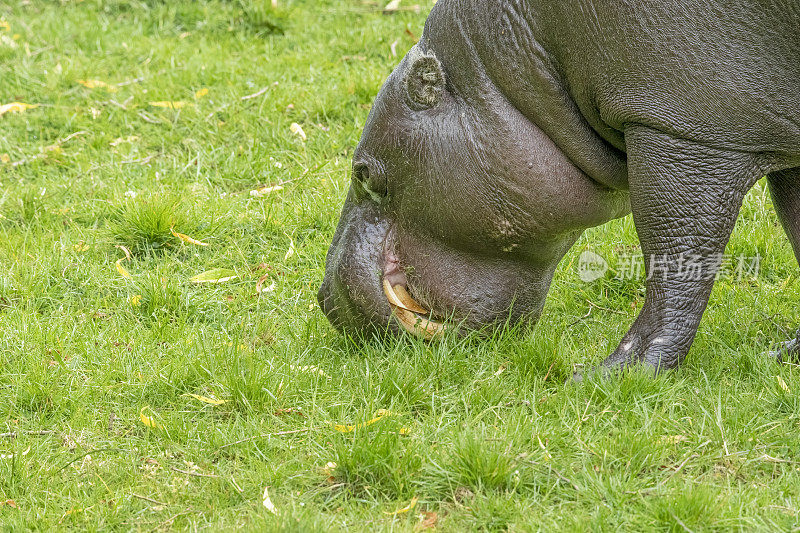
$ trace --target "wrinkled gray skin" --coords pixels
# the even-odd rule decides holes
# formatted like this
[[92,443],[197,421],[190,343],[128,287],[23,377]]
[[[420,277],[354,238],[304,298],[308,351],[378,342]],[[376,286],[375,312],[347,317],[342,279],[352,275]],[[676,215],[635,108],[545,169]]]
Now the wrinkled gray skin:
[[[586,0],[440,0],[431,13],[422,38],[391,75],[377,97],[354,157],[353,181],[327,260],[326,277],[318,297],[323,310],[336,327],[351,332],[399,330],[380,287],[383,276],[406,287],[434,313],[470,328],[492,327],[509,320],[531,322],[538,318],[555,268],[583,230],[632,212],[646,261],[669,266],[649,273],[645,305],[619,346],[603,363],[611,370],[642,362],[658,370],[679,366],[690,348],[712,289],[715,265],[725,248],[745,194],[760,177],[767,175],[777,212],[795,250],[800,255],[800,3],[796,0],[640,0],[636,1]],[[703,276],[690,276],[680,267],[689,258],[704,265]]]

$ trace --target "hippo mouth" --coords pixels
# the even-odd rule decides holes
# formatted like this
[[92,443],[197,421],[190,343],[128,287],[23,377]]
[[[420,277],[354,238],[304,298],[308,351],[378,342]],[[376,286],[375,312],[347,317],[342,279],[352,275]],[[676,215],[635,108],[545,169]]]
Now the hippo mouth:
[[383,291],[392,310],[392,313],[403,329],[415,336],[428,340],[433,340],[441,338],[447,329],[447,325],[442,322],[433,319],[432,312],[413,297],[410,291],[407,277],[400,265],[401,264],[390,243],[393,232],[389,231],[384,248],[384,263],[382,285]]

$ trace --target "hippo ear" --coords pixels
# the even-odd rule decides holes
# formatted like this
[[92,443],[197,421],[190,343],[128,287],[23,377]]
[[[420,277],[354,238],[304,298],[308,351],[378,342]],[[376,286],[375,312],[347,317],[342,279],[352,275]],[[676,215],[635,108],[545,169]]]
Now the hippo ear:
[[445,84],[445,75],[440,62],[434,55],[414,50],[410,66],[407,71],[405,82],[406,94],[409,102],[414,108],[425,109],[432,107],[440,101]]

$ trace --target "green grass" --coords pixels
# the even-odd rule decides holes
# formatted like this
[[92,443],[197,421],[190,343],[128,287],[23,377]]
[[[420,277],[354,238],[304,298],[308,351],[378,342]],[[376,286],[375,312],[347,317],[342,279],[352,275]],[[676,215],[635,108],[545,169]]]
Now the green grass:
[[[20,100],[40,107],[0,116],[0,212],[0,530],[42,530],[411,530],[435,523],[438,530],[619,531],[786,530],[800,528],[800,372],[758,357],[770,343],[786,338],[800,321],[796,264],[762,183],[749,194],[728,253],[762,256],[760,276],[721,279],[685,367],[654,379],[635,372],[607,383],[564,384],[576,363],[595,364],[613,349],[643,303],[643,281],[614,279],[614,271],[590,285],[579,281],[575,268],[580,251],[591,249],[611,258],[638,245],[630,218],[587,232],[558,270],[543,318],[534,331],[426,344],[412,340],[356,347],[332,330],[314,303],[327,249],[346,192],[350,160],[373,98],[399,56],[411,47],[433,2],[420,0],[421,10],[383,14],[378,3],[358,0],[280,0],[278,9],[254,0],[181,2],[125,1],[0,2],[0,14],[10,27],[0,31],[0,104]],[[237,277],[221,284],[194,284],[189,278],[214,268],[232,269]],[[118,86],[116,91],[84,87],[77,80],[98,80]],[[284,188],[257,199],[249,191],[277,183]],[[192,103],[176,110],[149,105],[154,100]],[[261,504],[265,486],[279,514],[275,517]],[[173,231],[207,243],[208,247],[181,242]],[[225,400],[220,406],[203,403],[189,394]],[[305,142],[289,130],[297,122],[308,136]],[[334,430],[336,424],[359,426],[348,434]],[[369,424],[381,408],[392,413]],[[415,498],[411,511],[392,515]]]

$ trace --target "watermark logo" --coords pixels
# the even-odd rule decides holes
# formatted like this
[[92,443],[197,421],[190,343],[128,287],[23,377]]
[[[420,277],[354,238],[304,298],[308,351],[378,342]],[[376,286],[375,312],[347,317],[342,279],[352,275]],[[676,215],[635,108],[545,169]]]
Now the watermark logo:
[[619,280],[651,279],[656,278],[689,281],[695,280],[729,278],[738,281],[756,278],[760,274],[761,256],[716,254],[704,255],[697,254],[653,255],[646,258],[642,253],[623,253],[616,257],[616,261],[612,261],[614,268],[609,267],[609,262],[601,255],[588,250],[581,253],[578,263],[578,276],[583,282],[590,283],[606,276],[610,269],[614,274],[613,278]]
[[603,257],[596,253],[591,251],[585,251],[579,256],[578,269],[578,273],[579,277],[583,282],[590,283],[604,277],[609,268],[607,262]]

